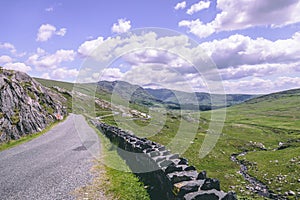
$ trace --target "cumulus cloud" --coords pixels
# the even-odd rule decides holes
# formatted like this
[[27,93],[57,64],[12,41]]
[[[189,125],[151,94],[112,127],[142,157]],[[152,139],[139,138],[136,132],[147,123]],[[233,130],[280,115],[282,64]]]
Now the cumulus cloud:
[[40,49],[38,49],[36,54],[31,55],[26,62],[34,66],[38,69],[54,69],[58,67],[62,62],[71,61],[73,61],[76,55],[76,52],[72,50],[63,50],[65,49],[58,50],[53,54],[47,54],[44,50]]
[[132,66],[132,68],[128,71],[124,73],[121,80],[127,81],[144,87],[148,87],[165,88],[174,89],[178,90],[191,91],[193,87],[189,87],[189,83],[190,79],[186,79],[186,76],[179,73],[175,70],[173,70],[168,66],[163,64],[159,64],[147,63],[146,64],[142,64],[138,66]]
[[78,53],[83,56],[91,56],[93,52],[97,47],[103,43],[104,39],[103,37],[98,37],[97,39],[93,40],[86,41],[82,44],[80,46],[78,49]]
[[206,9],[210,7],[210,2],[208,1],[199,1],[198,3],[194,4],[188,9],[186,13],[190,15],[191,15],[202,10]]
[[198,19],[194,20],[183,20],[178,23],[178,26],[181,27],[187,27],[189,30],[189,32],[199,37],[199,38],[203,38],[208,36],[212,34],[216,31],[212,24],[205,24],[201,21]]
[[12,58],[6,55],[2,55],[4,56],[0,56],[0,64],[8,63],[12,62]]
[[175,7],[174,8],[175,10],[184,9],[186,6],[186,2],[185,1],[177,3]]
[[111,29],[112,32],[115,33],[124,33],[130,30],[131,26],[131,22],[130,20],[122,19],[118,19],[118,23],[114,23]]
[[15,62],[17,63],[8,63],[4,64],[4,66],[3,67],[7,69],[20,71],[23,72],[27,73],[33,69],[29,66],[25,64],[20,62]]
[[51,72],[51,77],[55,79],[63,79],[61,80],[70,79],[74,79],[79,73],[80,72],[76,69],[59,68],[55,69]]
[[[190,32],[201,38],[206,37],[216,32],[225,31],[238,30],[252,27],[257,26],[264,26],[279,27],[300,22],[300,0],[292,0],[288,1],[282,0],[263,0],[265,1],[257,0],[250,1],[248,0],[234,0],[230,1],[224,0],[217,0],[217,9],[222,11],[216,15],[215,19],[210,22],[205,24],[200,19],[192,20],[182,20],[177,24],[181,27],[187,27]],[[206,28],[210,31],[205,31]]]
[[37,35],[36,41],[43,42],[47,41],[48,40],[54,35],[63,36],[65,35],[67,30],[66,28],[62,28],[58,30],[57,29],[56,27],[50,24],[42,24],[39,29]]
[[240,79],[247,77],[262,77],[267,76],[288,70],[290,66],[276,63],[277,64],[273,64],[265,63],[267,64],[249,65],[242,65],[234,67],[224,68],[226,69],[220,69],[219,72],[223,80],[227,80]]
[[250,37],[237,34],[224,39],[219,40],[215,40],[208,42],[202,43],[201,46],[215,62],[218,68],[222,68],[235,67],[242,65],[254,65],[270,63],[290,63],[297,62],[300,58],[300,32],[296,32],[292,37],[284,40],[280,40],[272,41],[262,38],[252,39]]
[[[299,73],[300,69],[300,32],[296,32],[293,36],[287,39],[273,41],[262,38],[253,39],[247,36],[237,34],[224,39],[210,41],[197,45],[193,46],[187,36],[182,35],[176,36],[160,36],[155,33],[150,31],[140,35],[132,34],[125,38],[119,37],[93,40],[83,44],[80,52],[89,52],[98,41],[101,45],[90,56],[101,63],[109,63],[113,62],[115,58],[120,58],[129,67],[121,68],[122,74],[118,71],[114,71],[108,76],[109,80],[121,78],[126,81],[145,86],[157,87],[157,82],[161,83],[173,88],[181,85],[185,82],[181,78],[187,80],[197,90],[204,89],[203,79],[199,78],[202,74],[207,81],[213,81],[220,80],[220,76],[228,85],[240,82],[244,92],[248,90],[246,85],[251,83],[245,79],[256,78],[257,84],[251,86],[259,86],[266,87],[268,82],[257,81],[269,77],[275,77],[292,74]],[[217,67],[217,70],[209,60],[210,56],[215,63]],[[91,70],[92,74],[85,76],[89,79],[95,71]],[[200,72],[192,65],[194,64],[199,68]],[[159,74],[163,74],[164,78]]]
[[10,51],[10,52],[14,54],[15,52],[16,54],[16,49],[13,44],[6,42],[2,43],[1,41],[0,44],[0,49],[6,49]]
[[274,79],[259,78],[255,77],[250,79],[245,80],[233,81],[223,81],[223,84],[225,89],[227,93],[246,93],[244,92],[255,94],[261,94],[281,91],[284,90],[295,88],[299,88],[300,86],[300,78],[298,77],[281,76],[279,77]]
[[60,36],[64,36],[66,34],[67,30],[66,28],[62,28],[55,32],[56,35]]
[[93,74],[93,78],[98,81],[100,80],[98,79],[103,80],[112,81],[116,80],[120,80],[124,75],[120,70],[119,68],[105,68],[107,69],[103,69],[100,73],[95,73]]

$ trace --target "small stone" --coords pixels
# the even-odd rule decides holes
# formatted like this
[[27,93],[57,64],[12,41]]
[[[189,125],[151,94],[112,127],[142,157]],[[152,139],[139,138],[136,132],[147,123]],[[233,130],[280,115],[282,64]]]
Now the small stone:
[[203,171],[199,173],[197,177],[197,180],[203,180],[207,178],[206,171]]
[[235,193],[231,191],[229,192],[228,193],[224,198],[221,199],[224,200],[237,200],[237,196],[236,193]]
[[288,191],[288,195],[293,196],[297,195],[296,194],[294,191],[290,190]]
[[208,190],[215,189],[219,191],[220,191],[220,184],[219,180],[215,179],[207,178],[202,186],[201,185],[201,190]]

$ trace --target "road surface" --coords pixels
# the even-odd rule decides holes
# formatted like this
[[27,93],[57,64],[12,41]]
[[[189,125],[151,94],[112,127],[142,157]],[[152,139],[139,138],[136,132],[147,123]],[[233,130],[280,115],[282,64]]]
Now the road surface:
[[70,116],[63,122],[54,127],[53,129],[41,136],[31,141],[10,149],[0,152],[0,200],[7,200],[17,199],[24,200],[31,200],[40,199],[44,200],[75,199],[75,196],[72,194],[75,189],[83,186],[91,182],[93,178],[93,176],[90,170],[93,165],[94,155],[96,155],[100,149],[97,135],[92,128],[90,128],[82,116],[78,115],[70,114]]

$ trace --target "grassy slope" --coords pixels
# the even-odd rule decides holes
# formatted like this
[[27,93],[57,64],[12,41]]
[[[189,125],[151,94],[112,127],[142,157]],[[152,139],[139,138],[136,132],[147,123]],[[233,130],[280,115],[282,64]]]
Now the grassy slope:
[[[244,157],[238,159],[247,159],[252,166],[249,166],[249,173],[268,185],[270,189],[279,193],[283,193],[290,190],[299,192],[299,170],[299,143],[291,143],[290,147],[286,149],[278,151],[271,151],[278,147],[278,142],[286,142],[291,139],[296,138],[300,138],[300,126],[299,122],[300,116],[299,110],[300,94],[296,91],[291,94],[282,94],[270,95],[251,100],[246,103],[227,108],[227,115],[222,134],[219,139],[215,147],[208,156],[202,159],[199,158],[199,151],[207,131],[211,114],[210,112],[201,112],[200,125],[198,132],[188,150],[181,155],[188,158],[191,164],[195,166],[198,170],[206,170],[209,176],[217,178],[221,181],[221,188],[226,191],[233,190],[237,192],[240,199],[264,199],[246,189],[248,184],[238,172],[240,167],[229,159],[231,154],[243,152],[245,150],[253,151],[255,148],[257,152],[250,152]],[[168,111],[166,123],[158,133],[148,138],[161,144],[168,145],[172,140],[177,132],[180,123],[181,117],[188,116],[193,116],[193,113],[184,112],[180,114],[174,111]],[[268,151],[261,151],[250,143],[250,141],[264,144]],[[108,117],[103,120],[111,125],[116,125],[113,117]],[[148,125],[149,122],[135,120],[134,123],[142,127]],[[140,135],[139,131],[128,126],[127,130],[132,130],[135,134]],[[286,179],[282,181],[277,180],[280,175],[286,175]],[[158,119],[151,119],[155,124]],[[289,162],[293,159],[297,160],[293,163]],[[278,160],[278,164],[274,164],[274,160]],[[188,129],[184,134],[189,134]],[[124,126],[129,124],[120,124]]]
[[33,78],[37,81],[42,84],[42,85],[47,87],[50,88],[54,86],[57,86],[61,88],[65,89],[69,91],[72,91],[73,89],[74,84],[73,83],[58,81],[45,79],[37,78]]
[[[262,97],[227,109],[227,115],[222,134],[213,150],[209,155],[202,159],[199,158],[199,150],[201,146],[207,130],[210,118],[210,112],[201,112],[201,119],[199,131],[190,147],[182,156],[188,158],[191,164],[195,165],[198,170],[206,170],[209,176],[217,178],[221,181],[221,186],[224,191],[234,190],[238,193],[239,197],[252,198],[258,199],[259,197],[249,192],[246,188],[247,183],[239,173],[239,166],[230,160],[230,155],[234,153],[239,153],[245,150],[251,150],[255,149],[250,141],[263,143],[269,151],[260,151],[258,148],[256,152],[249,153],[244,157],[238,159],[245,159],[252,163],[252,167],[249,166],[249,173],[265,183],[274,191],[282,193],[291,190],[299,192],[300,185],[298,181],[300,169],[299,165],[300,155],[300,147],[299,143],[291,143],[289,148],[278,151],[272,151],[277,147],[279,142],[286,142],[291,139],[296,138],[300,138],[300,114],[298,105],[300,105],[300,95],[298,91],[295,91],[291,94],[279,94]],[[167,124],[160,133],[150,138],[155,141],[167,145],[176,133],[180,118],[168,119]],[[286,175],[285,180],[278,180],[279,175]],[[277,165],[273,162],[277,160]]]

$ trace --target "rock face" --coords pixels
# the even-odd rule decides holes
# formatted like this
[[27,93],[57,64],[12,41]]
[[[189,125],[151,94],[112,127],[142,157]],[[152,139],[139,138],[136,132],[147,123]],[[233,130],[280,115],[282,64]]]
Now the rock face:
[[60,95],[53,92],[51,90],[44,87],[29,76],[24,73],[11,70],[7,70],[0,67],[0,143],[6,142],[12,139],[16,140],[22,136],[38,132],[42,130],[50,123],[55,121],[58,116],[63,116],[66,114],[66,110],[61,102],[66,101],[66,99]]

